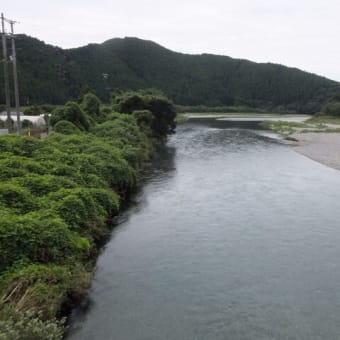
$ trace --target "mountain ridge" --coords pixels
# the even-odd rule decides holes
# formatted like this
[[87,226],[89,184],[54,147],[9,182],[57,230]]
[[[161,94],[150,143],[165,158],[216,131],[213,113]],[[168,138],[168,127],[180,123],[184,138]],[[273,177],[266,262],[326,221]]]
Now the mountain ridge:
[[[188,54],[172,51],[152,41],[131,37],[109,39],[99,44],[93,43],[77,48],[66,49],[46,44],[38,39],[19,34],[17,41],[18,66],[22,104],[45,103],[60,104],[70,99],[76,99],[87,89],[93,90],[103,99],[108,101],[112,90],[119,89],[135,89],[155,87],[165,92],[175,103],[183,105],[229,106],[241,105],[270,110],[309,113],[317,112],[329,97],[340,91],[340,83],[318,75],[300,70],[296,68],[273,63],[259,63],[244,59],[236,59],[232,57],[207,53],[197,54]],[[0,88],[0,102],[4,101],[3,89]],[[0,69],[0,78],[4,77]]]

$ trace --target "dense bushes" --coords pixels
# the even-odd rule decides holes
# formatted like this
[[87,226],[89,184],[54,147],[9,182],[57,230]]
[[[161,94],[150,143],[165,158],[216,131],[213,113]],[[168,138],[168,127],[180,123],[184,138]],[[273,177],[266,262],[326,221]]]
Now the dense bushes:
[[36,208],[36,204],[32,196],[29,191],[24,187],[19,186],[4,182],[0,187],[0,203],[6,208],[10,208],[14,209],[18,213],[25,213],[35,209]]
[[56,106],[50,105],[33,105],[25,108],[23,112],[25,116],[26,115],[40,115],[48,113],[51,113],[55,107]]
[[[0,290],[3,294],[1,299],[2,311],[2,318],[0,318],[0,338],[7,340],[25,340],[29,339],[40,340],[61,340],[63,337],[65,319],[59,320],[54,318],[66,297],[69,293],[73,278],[77,276],[76,272],[79,270],[77,266],[72,270],[64,266],[35,264],[29,264],[22,269],[14,267],[0,277]],[[36,311],[36,306],[40,306],[40,310]],[[83,284],[80,281],[78,285]]]
[[68,121],[74,124],[78,129],[88,131],[90,126],[90,121],[88,116],[81,108],[76,102],[68,102],[65,106],[61,107],[57,107],[52,113],[50,120],[50,124],[53,126],[58,122],[62,120]]
[[59,320],[53,319],[49,321],[44,321],[39,318],[39,314],[34,312],[28,311],[24,313],[17,313],[17,315],[9,317],[7,320],[0,320],[0,339],[7,340],[18,340],[22,339],[31,340],[60,340],[63,338],[64,328],[64,322]]
[[100,105],[101,105],[100,101],[95,95],[91,93],[87,93],[84,97],[81,106],[84,112],[91,117],[96,121],[98,121],[101,117],[102,116],[101,111]]
[[26,188],[34,195],[40,197],[47,194],[58,190],[64,188],[73,188],[77,186],[75,182],[68,178],[61,176],[56,176],[47,174],[45,175],[27,174],[26,176],[13,178],[11,182],[19,185]]
[[0,166],[1,170],[0,175],[0,180],[4,180],[8,179],[12,177],[19,177],[29,173],[40,174],[45,174],[46,168],[42,164],[36,161],[29,158],[19,156],[11,155],[6,157],[6,155],[1,155],[0,157],[4,157],[4,159],[0,159]]
[[0,272],[9,267],[18,261],[26,261],[34,263],[47,263],[51,262],[58,263],[63,263],[71,256],[79,257],[82,251],[87,251],[89,247],[89,242],[84,242],[80,236],[72,231],[61,217],[44,216],[44,213],[37,212],[33,212],[22,216],[13,214],[0,217],[0,256],[2,260],[0,264]]
[[[40,263],[61,261],[73,254],[78,256],[77,251],[83,251],[85,256],[90,247],[95,247],[93,240],[98,238],[98,228],[102,229],[102,235],[107,234],[106,219],[119,211],[119,194],[124,196],[133,191],[137,183],[137,170],[144,158],[147,146],[146,137],[142,134],[133,118],[122,115],[114,121],[101,124],[96,127],[94,132],[101,137],[90,134],[71,135],[55,134],[42,141],[33,140],[30,144],[26,137],[5,136],[1,138],[0,147],[3,151],[0,161],[1,169],[0,206],[8,212],[0,217],[0,250],[1,258],[0,273],[17,261],[22,259]],[[124,137],[124,143],[120,143],[120,149],[114,145]],[[86,242],[78,237],[86,237]],[[109,123],[115,123],[108,127]]]
[[340,117],[340,93],[339,93],[335,95],[322,107],[321,112],[318,113],[319,116],[325,116],[336,117]]
[[332,101],[325,105],[322,110],[322,114],[329,116],[333,116],[340,117],[340,101],[338,102]]
[[175,122],[176,112],[173,104],[163,95],[158,92],[152,91],[144,91],[128,92],[115,96],[114,101],[115,106],[119,112],[134,114],[139,120],[139,124],[146,120],[150,120],[150,116],[147,114],[146,110],[152,113],[151,126],[152,130],[156,137],[159,138],[165,137],[166,135],[174,132],[176,126]]
[[54,131],[59,133],[66,134],[75,134],[80,132],[80,129],[71,122],[66,120],[60,120],[55,124],[54,129]]
[[[108,222],[119,210],[120,202],[136,189],[138,182],[138,173],[143,163],[149,159],[152,148],[151,136],[156,137],[159,133],[154,130],[156,115],[148,111],[136,111],[132,114],[115,113],[107,107],[104,111],[98,105],[99,101],[94,95],[87,95],[81,104],[70,102],[62,107],[56,108],[51,117],[51,123],[54,127],[54,133],[43,140],[27,137],[9,135],[0,137],[0,277],[0,316],[2,320],[0,336],[8,337],[12,334],[15,338],[22,339],[15,329],[22,329],[22,334],[32,334],[31,338],[40,339],[43,333],[52,329],[58,339],[61,324],[47,321],[54,317],[69,296],[81,296],[88,287],[90,275],[87,264],[93,262],[93,257],[110,231]],[[41,332],[33,328],[37,325],[41,328]],[[171,119],[169,117],[167,123],[169,129]]]

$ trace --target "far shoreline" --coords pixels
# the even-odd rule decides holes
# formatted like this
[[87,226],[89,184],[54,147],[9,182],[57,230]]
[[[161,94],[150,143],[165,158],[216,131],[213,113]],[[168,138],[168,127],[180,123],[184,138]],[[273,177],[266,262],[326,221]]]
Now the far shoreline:
[[[277,133],[288,141],[292,141],[291,146],[293,150],[317,162],[334,169],[340,171],[340,132],[295,132],[288,135]],[[270,113],[266,114],[260,113],[231,113],[217,114],[213,113],[209,114],[191,113],[186,113],[185,115],[187,119],[204,118],[210,118],[227,121],[275,121],[298,122],[303,122],[312,117],[311,115],[287,114]]]
[[291,135],[290,138],[297,140],[297,144],[293,145],[293,149],[297,152],[311,159],[336,170],[340,171],[340,133],[316,133],[310,132],[308,133],[296,133]]
[[247,112],[233,113],[229,113],[185,113],[181,114],[188,119],[203,118],[212,118],[222,120],[228,120],[233,121],[237,120],[252,121],[272,120],[279,121],[277,120],[292,121],[290,120],[299,121],[303,121],[308,119],[312,117],[311,115],[301,114],[291,114],[269,113],[251,113]]

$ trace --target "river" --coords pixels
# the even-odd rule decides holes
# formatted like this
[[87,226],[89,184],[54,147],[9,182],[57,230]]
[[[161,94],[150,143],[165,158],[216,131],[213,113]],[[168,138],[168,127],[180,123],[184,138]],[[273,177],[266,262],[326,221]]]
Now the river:
[[157,155],[153,165],[146,175],[145,184],[129,209],[122,214],[109,242],[99,258],[92,286],[87,299],[72,313],[69,340],[135,340],[296,339],[340,339],[340,172],[313,161],[295,152],[292,148],[259,129],[256,122],[231,122],[212,119],[196,119],[182,125]]

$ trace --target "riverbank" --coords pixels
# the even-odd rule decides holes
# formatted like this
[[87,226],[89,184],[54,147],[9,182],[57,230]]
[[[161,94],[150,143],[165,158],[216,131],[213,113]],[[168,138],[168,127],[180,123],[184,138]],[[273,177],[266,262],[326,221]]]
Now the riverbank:
[[340,146],[340,122],[338,118],[330,116],[317,116],[315,117],[306,117],[306,119],[295,121],[283,119],[278,120],[270,119],[263,119],[261,126],[264,128],[269,129],[281,135],[287,140],[291,141],[293,146],[296,151],[316,161],[340,171],[340,156],[339,152]]
[[228,113],[230,112],[222,113],[218,113],[213,112],[209,113],[185,113],[180,116],[184,116],[188,119],[195,118],[213,118],[227,120],[239,120],[239,119],[251,121],[253,120],[258,121],[266,120],[279,121],[292,121],[296,122],[296,121],[300,122],[306,120],[312,116],[302,115],[283,114],[275,113],[266,113],[248,112]]
[[[91,284],[92,272],[98,255],[111,232],[112,220],[139,186],[142,171],[149,162],[156,145],[165,140],[167,135],[173,132],[175,112],[171,103],[165,97],[149,96],[131,92],[121,95],[119,102],[111,107],[103,107],[98,98],[91,94],[85,95],[81,103],[69,102],[53,111],[49,121],[54,133],[43,139],[13,135],[1,136],[0,141],[0,210],[0,339],[42,339],[61,340],[64,330],[64,319],[60,320],[86,293]],[[138,98],[138,110],[132,109],[131,98]]]
[[340,170],[340,133],[295,133],[289,136],[291,137],[289,138],[297,140],[297,142],[293,147],[296,151],[316,161],[335,169]]

